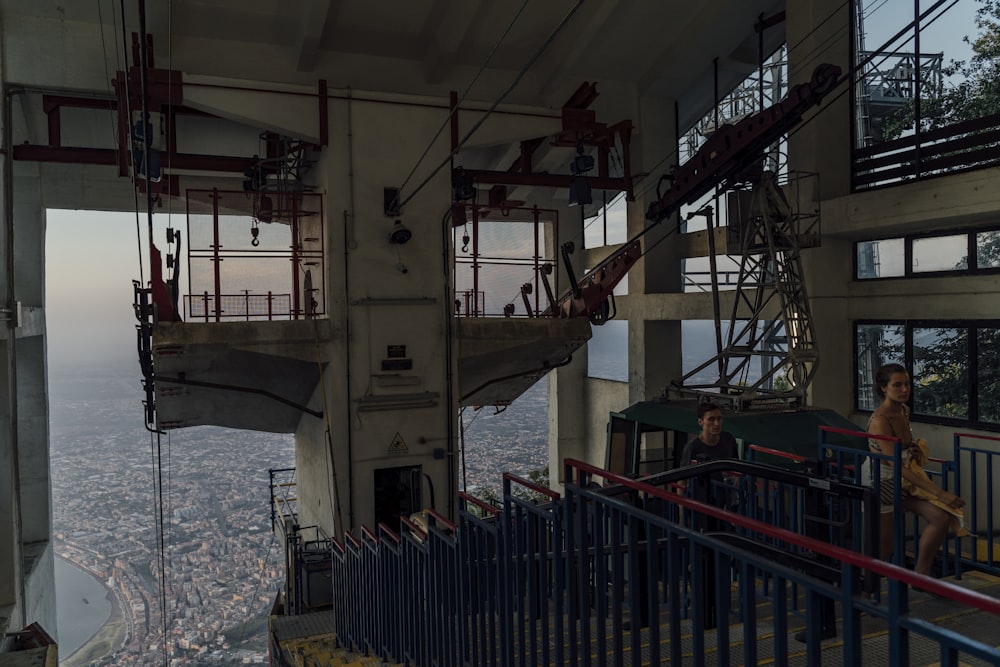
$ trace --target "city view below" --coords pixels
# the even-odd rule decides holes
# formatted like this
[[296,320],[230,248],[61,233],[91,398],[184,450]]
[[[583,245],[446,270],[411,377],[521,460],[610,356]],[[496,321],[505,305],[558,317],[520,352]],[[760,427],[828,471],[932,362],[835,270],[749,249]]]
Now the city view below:
[[[57,560],[60,655],[63,666],[162,665],[166,654],[172,665],[265,664],[266,617],[284,580],[283,543],[271,532],[268,469],[294,467],[293,436],[208,427],[190,428],[156,437],[143,427],[139,369],[128,364],[87,366],[78,363],[51,368],[51,461],[55,546]],[[470,492],[499,488],[503,471],[525,475],[546,465],[546,382],[541,381],[502,413],[488,407],[466,413],[465,481]],[[154,497],[154,483],[163,485],[163,559],[159,554],[157,532],[160,510]],[[154,456],[164,478],[154,480]],[[168,593],[161,597],[161,571]]]

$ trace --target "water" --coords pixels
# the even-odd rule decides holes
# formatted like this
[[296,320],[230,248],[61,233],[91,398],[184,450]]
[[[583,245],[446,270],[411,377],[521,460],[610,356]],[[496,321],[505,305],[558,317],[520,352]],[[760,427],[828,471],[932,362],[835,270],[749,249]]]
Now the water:
[[68,657],[90,639],[110,617],[112,603],[108,598],[109,592],[102,583],[86,572],[57,557],[55,561],[55,580],[57,595],[57,623],[59,638],[59,654],[64,658]]

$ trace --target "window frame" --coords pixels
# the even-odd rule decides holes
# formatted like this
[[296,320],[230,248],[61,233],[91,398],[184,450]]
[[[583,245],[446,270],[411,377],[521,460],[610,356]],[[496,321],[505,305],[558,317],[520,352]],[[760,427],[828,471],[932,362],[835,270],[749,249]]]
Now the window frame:
[[914,374],[914,360],[913,329],[940,328],[966,329],[968,344],[968,418],[964,419],[919,413],[913,410],[914,396],[912,391],[908,403],[911,410],[910,421],[915,422],[957,427],[966,427],[984,431],[1000,432],[1000,423],[986,422],[980,420],[980,399],[978,391],[974,389],[979,383],[979,349],[978,333],[982,329],[1000,329],[1000,319],[948,320],[908,319],[859,319],[853,321],[852,405],[854,413],[871,414],[873,411],[859,405],[860,383],[858,360],[858,327],[871,325],[903,326],[904,359],[903,363],[912,378]]
[[[1000,233],[1000,225],[989,227],[966,227],[910,234],[895,234],[859,240],[852,242],[852,282],[863,284],[891,280],[934,278],[950,276],[990,275],[1000,273],[1000,266],[980,268],[978,264],[978,236],[983,233],[990,232]],[[966,234],[967,244],[967,268],[930,271],[913,271],[913,241],[931,238],[957,236]],[[901,238],[904,244],[903,275],[866,278],[859,278],[858,251],[860,244],[892,240]]]

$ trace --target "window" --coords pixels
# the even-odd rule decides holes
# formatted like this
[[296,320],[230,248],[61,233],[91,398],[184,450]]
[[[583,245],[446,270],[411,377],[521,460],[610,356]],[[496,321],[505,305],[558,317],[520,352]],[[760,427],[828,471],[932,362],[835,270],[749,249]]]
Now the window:
[[911,404],[913,420],[945,424],[966,425],[989,430],[1000,430],[1000,327],[996,321],[933,321],[929,322],[860,322],[856,324],[855,370],[857,379],[856,394],[856,410],[875,410],[880,402],[874,391],[873,378],[876,369],[885,363],[899,363],[910,370],[912,381]]
[[874,372],[881,366],[888,363],[897,363],[904,364],[904,326],[900,324],[857,324],[856,329],[856,365],[858,385],[857,400],[857,408],[863,410],[874,410],[880,401],[875,392],[873,382]]
[[608,199],[608,193],[604,193],[604,204],[593,217],[584,220],[584,246],[589,249],[603,246],[620,244],[627,242],[627,205],[625,193],[623,192]]
[[1000,352],[1000,328],[994,327],[979,327],[977,331],[976,340],[977,352],[975,356],[976,364],[975,368],[977,380],[974,394],[977,404],[979,421],[995,424],[1000,424]]
[[588,377],[626,382],[628,378],[628,320],[609,320],[604,325],[592,327],[592,336],[588,344]]
[[904,239],[899,238],[886,239],[860,242],[856,244],[856,279],[861,280],[890,277],[902,277],[905,273],[905,248]]
[[968,269],[968,250],[969,234],[964,234],[919,238],[912,240],[912,253],[911,268],[914,273],[963,270]]
[[[1000,228],[995,230],[951,232],[947,234],[929,234],[861,241],[855,243],[855,280],[902,277],[911,277],[923,274],[997,272],[1000,268]],[[970,264],[970,258],[975,258],[974,264]]]
[[969,412],[969,340],[967,328],[912,328],[914,362],[912,377],[913,413],[967,419]]
[[1000,268],[1000,230],[993,230],[989,231],[976,233],[976,250],[975,254],[977,263],[976,268],[981,269]]
[[951,0],[945,3],[928,0],[862,0],[852,4],[856,41],[853,95],[855,140],[853,184],[856,191],[992,165],[998,161],[991,136],[998,122],[995,98],[995,58],[992,50],[994,29],[999,11],[995,4],[973,0]]

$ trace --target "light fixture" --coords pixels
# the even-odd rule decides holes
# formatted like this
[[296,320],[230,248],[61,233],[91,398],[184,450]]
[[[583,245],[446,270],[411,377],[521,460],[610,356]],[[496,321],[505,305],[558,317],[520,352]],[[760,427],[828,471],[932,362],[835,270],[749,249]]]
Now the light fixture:
[[412,232],[407,227],[402,224],[402,221],[397,219],[395,222],[389,238],[390,243],[402,245],[408,242],[412,237]]

